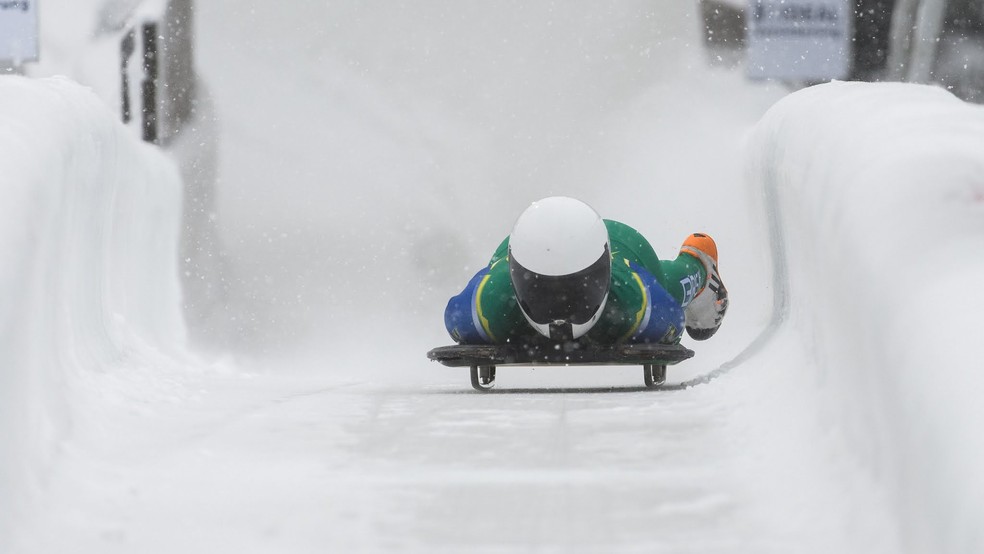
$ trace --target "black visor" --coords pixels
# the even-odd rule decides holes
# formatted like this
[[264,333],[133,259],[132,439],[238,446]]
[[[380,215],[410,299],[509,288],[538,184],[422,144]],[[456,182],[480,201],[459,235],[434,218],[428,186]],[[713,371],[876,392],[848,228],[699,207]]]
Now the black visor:
[[600,258],[585,269],[572,274],[560,276],[541,275],[527,269],[511,256],[509,261],[511,278],[520,307],[533,322],[540,324],[547,324],[559,321],[579,325],[589,322],[601,308],[610,287],[611,261],[609,248],[607,244]]

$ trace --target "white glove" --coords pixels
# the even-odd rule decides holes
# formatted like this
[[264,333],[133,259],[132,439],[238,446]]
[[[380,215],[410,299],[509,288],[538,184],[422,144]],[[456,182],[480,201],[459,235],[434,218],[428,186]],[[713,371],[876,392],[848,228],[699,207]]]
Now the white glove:
[[708,278],[704,289],[685,307],[685,326],[688,333],[693,340],[705,340],[711,337],[720,326],[729,304],[728,293],[721,279],[714,261],[709,257],[701,253],[700,258],[707,270]]

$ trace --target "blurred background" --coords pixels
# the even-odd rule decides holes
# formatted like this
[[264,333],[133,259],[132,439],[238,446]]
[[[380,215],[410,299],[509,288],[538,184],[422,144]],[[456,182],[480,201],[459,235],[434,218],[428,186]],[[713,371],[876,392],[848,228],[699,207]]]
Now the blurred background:
[[[581,197],[607,217],[625,220],[641,229],[664,255],[673,255],[683,235],[698,230],[724,232],[744,219],[731,213],[743,197],[710,200],[701,196],[702,183],[733,179],[740,132],[785,92],[832,78],[778,68],[753,71],[765,40],[757,39],[754,14],[791,18],[781,4],[758,0],[628,0],[604,7],[591,2],[334,2],[298,0],[289,4],[236,0],[50,0],[40,5],[43,56],[21,70],[33,75],[65,73],[95,88],[139,135],[168,149],[180,163],[187,188],[182,258],[187,317],[192,337],[202,349],[260,356],[336,344],[413,327],[426,330],[429,344],[445,341],[440,322],[444,304],[486,260],[524,206],[541,196],[563,194]],[[835,47],[836,79],[933,81],[970,100],[980,100],[984,75],[983,3],[977,0],[829,0],[838,33],[850,33]],[[729,259],[762,259],[753,247],[726,244]]]

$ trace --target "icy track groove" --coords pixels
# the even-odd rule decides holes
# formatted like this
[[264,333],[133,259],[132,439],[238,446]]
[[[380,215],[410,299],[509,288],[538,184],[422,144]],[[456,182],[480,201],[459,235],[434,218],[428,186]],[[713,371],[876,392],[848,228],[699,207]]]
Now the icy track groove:
[[[937,281],[932,266],[950,264],[976,280],[980,251],[979,112],[930,89],[831,85],[792,95],[769,112],[740,151],[739,140],[780,94],[725,72],[708,71],[692,46],[698,39],[693,6],[675,1],[582,5],[580,11],[528,4],[449,11],[431,5],[250,5],[219,1],[202,5],[203,38],[202,65],[226,114],[223,138],[226,232],[245,316],[244,339],[267,357],[207,366],[175,347],[174,230],[178,220],[173,171],[155,152],[125,139],[84,90],[62,82],[52,104],[25,114],[49,124],[17,177],[73,175],[82,167],[137,183],[148,168],[160,168],[161,186],[121,191],[116,210],[79,204],[106,195],[51,194],[47,204],[91,217],[54,238],[75,240],[59,254],[88,253],[105,242],[104,224],[125,213],[138,225],[161,201],[160,248],[141,245],[124,251],[139,282],[156,284],[123,304],[104,304],[103,265],[35,255],[28,237],[11,232],[13,250],[56,285],[43,313],[82,330],[115,330],[116,342],[34,326],[15,336],[56,337],[31,356],[6,342],[3,385],[32,383],[25,397],[3,387],[0,428],[34,447],[0,450],[3,491],[0,550],[17,554],[64,552],[572,552],[817,553],[978,552],[981,449],[975,427],[979,379],[967,368],[981,347],[948,337],[943,383],[919,381],[929,362],[911,332],[942,332],[907,319],[975,323],[940,313],[930,294],[906,296],[910,291],[960,290],[961,282]],[[528,198],[557,193],[580,195],[606,215],[634,223],[666,253],[695,228],[709,231],[722,243],[722,272],[735,300],[724,329],[669,375],[677,383],[718,374],[705,385],[655,393],[641,390],[638,368],[503,370],[503,394],[473,395],[464,373],[427,363],[423,352],[442,341],[441,304],[495,245]],[[22,422],[13,408],[55,413],[58,426]],[[398,331],[383,344],[366,336],[381,314]],[[276,44],[303,38],[303,54],[285,65]],[[257,105],[258,79],[291,101]],[[859,279],[827,281],[822,268],[847,264]],[[297,310],[315,331],[309,345],[294,337]],[[35,275],[13,269],[3,283],[31,283]],[[351,229],[362,231],[379,249],[370,257]],[[0,313],[9,329],[26,316],[14,308]],[[858,236],[879,236],[879,248],[854,248]],[[35,91],[0,103],[4,108],[29,103]],[[158,336],[136,321],[168,321]],[[72,138],[64,150],[44,147],[54,137]],[[906,264],[887,285],[882,272]],[[788,290],[777,280],[788,262]],[[925,258],[902,255],[916,247]]]
[[[775,426],[765,387],[752,371],[726,375],[707,386],[667,394],[639,391],[639,370],[541,370],[502,376],[503,384],[525,392],[484,396],[469,394],[464,374],[427,364],[419,340],[393,344],[415,371],[402,376],[373,373],[373,366],[391,361],[386,356],[330,372],[251,372],[245,368],[225,373],[192,365],[182,372],[162,362],[148,366],[95,364],[76,369],[90,386],[71,390],[69,400],[83,408],[72,412],[73,431],[53,442],[59,454],[44,474],[39,495],[15,538],[14,552],[196,552],[231,545],[243,552],[534,550],[548,551],[729,552],[849,551],[853,538],[842,533],[859,519],[868,534],[881,530],[857,484],[814,463],[816,434],[802,405]],[[691,373],[713,368],[713,350],[689,368]],[[720,349],[718,357],[745,344],[740,332]],[[478,517],[496,531],[477,535],[474,526]],[[847,502],[841,496],[849,484],[854,492]],[[794,391],[788,384],[773,383],[779,390]]]

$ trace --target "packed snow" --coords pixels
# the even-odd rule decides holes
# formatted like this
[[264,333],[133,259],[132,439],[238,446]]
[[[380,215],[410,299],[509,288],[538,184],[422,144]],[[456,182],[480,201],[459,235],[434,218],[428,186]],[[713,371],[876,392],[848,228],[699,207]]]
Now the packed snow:
[[[0,552],[505,552],[979,552],[984,445],[976,429],[982,378],[973,371],[983,348],[973,338],[981,302],[972,292],[984,265],[984,113],[929,86],[832,83],[793,94],[704,64],[695,5],[674,0],[556,5],[543,3],[291,4],[217,0],[198,7],[199,64],[219,117],[217,220],[227,262],[212,278],[225,292],[226,355],[189,347],[180,291],[181,189],[175,159],[139,141],[91,91],[66,79],[0,78],[0,149],[7,193],[2,227],[0,389]],[[696,358],[670,369],[667,391],[646,391],[639,368],[503,368],[496,394],[471,393],[466,373],[427,362],[426,350],[449,341],[441,325],[444,303],[488,257],[529,200],[566,193],[642,230],[662,256],[672,256],[687,233],[700,230],[716,236],[732,305],[722,330],[707,343],[691,343]],[[112,89],[90,62],[73,64],[65,40],[92,35],[72,32],[34,75],[67,72],[99,92]]]
[[[178,239],[181,190],[176,167],[153,147],[138,142],[117,123],[98,96],[66,79],[31,80],[6,76],[0,82],[0,152],[5,194],[0,272],[4,300],[0,312],[2,371],[0,375],[0,427],[5,438],[0,463],[0,530],[8,537],[26,506],[39,500],[67,445],[91,421],[100,428],[119,402],[139,404],[143,395],[165,394],[174,365],[185,363],[185,339],[175,253]],[[131,396],[130,387],[139,387],[141,396]]]
[[979,371],[984,348],[976,333],[984,300],[969,289],[984,278],[984,107],[966,104],[943,90],[922,85],[836,83],[799,92],[777,104],[758,125],[749,147],[752,183],[763,188],[780,226],[789,271],[792,325],[802,334],[815,373],[811,383],[823,401],[821,415],[862,467],[886,487],[899,514],[904,542],[912,552],[976,552],[984,549],[984,533],[977,523],[984,514],[984,440],[975,423],[984,419],[984,408],[978,400],[984,392],[984,378]]

